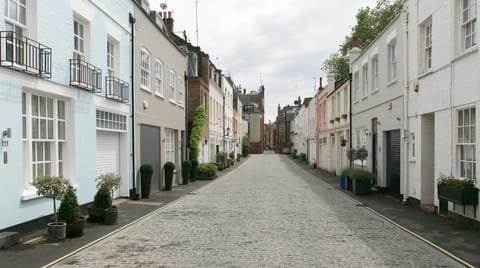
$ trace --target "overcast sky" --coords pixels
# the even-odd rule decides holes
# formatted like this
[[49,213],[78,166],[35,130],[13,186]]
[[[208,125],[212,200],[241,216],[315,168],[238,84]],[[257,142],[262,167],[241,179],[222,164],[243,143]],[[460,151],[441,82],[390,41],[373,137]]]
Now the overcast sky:
[[[339,46],[355,22],[355,15],[361,7],[374,7],[376,0],[199,0],[197,5],[198,9],[198,42],[203,51],[209,54],[211,61],[226,74],[230,74],[236,84],[239,84],[248,91],[257,90],[262,83],[265,87],[265,122],[275,120],[278,103],[282,106],[290,104],[299,96],[302,98],[314,96],[314,85],[318,88],[320,76],[324,77],[324,86],[326,82],[326,76],[321,69],[322,63],[332,53],[338,51]],[[186,30],[187,36],[192,44],[196,45],[195,0],[149,0],[151,9],[160,10],[160,3],[166,2],[175,19],[174,32]]]

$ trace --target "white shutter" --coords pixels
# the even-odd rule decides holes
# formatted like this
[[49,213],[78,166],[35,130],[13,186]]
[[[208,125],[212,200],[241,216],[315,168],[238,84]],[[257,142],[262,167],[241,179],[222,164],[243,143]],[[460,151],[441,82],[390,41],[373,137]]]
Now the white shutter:
[[[114,173],[119,175],[119,158],[120,150],[119,137],[119,133],[111,132],[105,132],[97,131],[96,154],[96,176],[106,173]],[[118,196],[117,192],[114,197]]]

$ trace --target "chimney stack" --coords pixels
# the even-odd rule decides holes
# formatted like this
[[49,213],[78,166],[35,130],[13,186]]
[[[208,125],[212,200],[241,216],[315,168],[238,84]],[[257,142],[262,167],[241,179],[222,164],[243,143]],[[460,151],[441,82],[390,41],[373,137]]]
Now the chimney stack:
[[280,115],[281,111],[281,107],[279,103],[277,109],[277,115]]
[[174,19],[172,17],[171,11],[168,11],[168,14],[167,12],[163,12],[163,16],[165,27],[166,25],[167,33],[172,34],[174,29]]
[[353,36],[352,39],[352,48],[353,48],[357,47],[358,49],[358,38],[357,36]]
[[323,89],[323,85],[322,82],[323,82],[322,79],[323,81],[322,77],[320,77],[319,82],[319,90],[322,90]]
[[358,37],[354,36],[352,38],[352,47],[349,54],[350,58],[350,64],[354,62],[359,56],[361,52],[360,48],[358,46]]

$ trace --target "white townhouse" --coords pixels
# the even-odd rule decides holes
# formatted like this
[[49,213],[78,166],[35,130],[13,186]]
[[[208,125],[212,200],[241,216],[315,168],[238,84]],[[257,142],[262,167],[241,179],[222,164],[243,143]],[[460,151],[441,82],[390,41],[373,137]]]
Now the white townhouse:
[[[333,73],[329,73],[327,76],[328,84],[328,92],[326,98],[326,111],[328,122],[328,136],[326,140],[327,150],[327,170],[333,172],[337,175],[340,175],[343,169],[348,167],[348,159],[346,153],[348,146],[350,123],[349,113],[350,109],[350,90],[349,81],[343,81],[335,82],[335,77]],[[325,146],[325,138],[324,140],[323,146]],[[321,159],[324,156],[320,156]]]
[[305,134],[304,127],[305,115],[306,111],[305,107],[302,103],[300,96],[297,101],[298,108],[293,119],[290,123],[291,137],[291,142],[292,140],[294,150],[297,150],[297,155],[303,154],[307,155],[307,148],[305,145],[306,136]]
[[51,201],[36,195],[36,189],[30,184],[39,177],[49,175],[64,176],[74,185],[80,205],[92,202],[96,191],[95,177],[108,171],[121,175],[122,183],[118,195],[127,196],[131,185],[130,104],[131,100],[130,71],[131,28],[129,22],[129,13],[133,13],[133,2],[129,0],[105,0],[99,1],[9,0],[0,5],[0,106],[1,159],[0,166],[2,211],[8,211],[0,219],[0,230],[53,214]]
[[310,98],[309,102],[307,105],[306,119],[307,131],[306,141],[308,145],[307,148],[307,157],[309,165],[314,165],[316,162],[317,157],[316,144],[316,105],[315,98]]
[[[366,148],[368,152],[366,163],[367,170],[371,171],[377,175],[377,186],[384,188],[391,193],[399,195],[404,193],[405,185],[401,183],[406,181],[406,174],[403,170],[406,163],[404,156],[404,147],[405,141],[403,133],[405,126],[404,113],[405,63],[405,27],[404,22],[405,16],[398,15],[369,45],[361,51],[357,47],[353,47],[350,53],[350,65],[352,76],[352,144],[354,148]],[[357,160],[354,165],[362,165],[361,161]]]
[[210,145],[209,152],[209,162],[216,162],[216,157],[217,153],[224,150],[224,144],[225,140],[224,133],[224,97],[225,93],[222,87],[222,82],[223,82],[221,70],[216,68],[216,66],[210,61],[209,80],[209,108],[208,112],[209,134],[209,139],[208,144]]
[[223,80],[222,85],[224,89],[224,102],[223,100],[224,108],[223,113],[224,113],[223,117],[223,122],[224,122],[222,127],[224,130],[223,136],[225,141],[223,150],[229,154],[234,151],[235,143],[234,129],[233,124],[234,119],[233,106],[233,95],[236,88],[234,82],[230,76],[221,75]]
[[480,124],[476,111],[480,104],[480,82],[478,74],[480,70],[480,60],[478,30],[479,3],[475,0],[454,0],[416,1],[408,0],[408,7],[408,94],[407,98],[408,110],[408,151],[408,186],[405,195],[424,206],[435,206],[441,214],[456,217],[460,216],[478,221],[480,212],[478,206],[463,206],[446,201],[439,202],[437,191],[437,179],[442,175],[474,179],[478,188],[478,161],[480,154],[477,145],[480,140]]

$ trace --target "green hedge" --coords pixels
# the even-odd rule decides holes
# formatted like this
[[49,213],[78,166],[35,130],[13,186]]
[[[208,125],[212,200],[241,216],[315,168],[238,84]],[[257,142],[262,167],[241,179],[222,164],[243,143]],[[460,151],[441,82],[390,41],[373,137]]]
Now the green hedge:
[[199,180],[211,180],[216,178],[218,176],[216,175],[217,169],[217,165],[209,163],[203,163],[198,165],[198,169],[197,178]]
[[369,182],[374,182],[376,178],[376,175],[371,172],[355,168],[347,168],[342,171],[342,175],[350,178],[355,180]]

